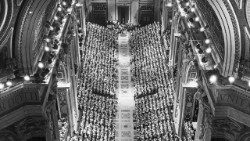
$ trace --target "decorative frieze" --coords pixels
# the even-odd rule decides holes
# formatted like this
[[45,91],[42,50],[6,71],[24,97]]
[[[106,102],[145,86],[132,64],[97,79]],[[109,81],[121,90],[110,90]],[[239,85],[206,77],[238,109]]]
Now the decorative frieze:
[[231,89],[224,89],[222,90],[218,90],[217,105],[222,106],[230,106],[246,113],[250,114],[250,99],[239,92],[235,90]]

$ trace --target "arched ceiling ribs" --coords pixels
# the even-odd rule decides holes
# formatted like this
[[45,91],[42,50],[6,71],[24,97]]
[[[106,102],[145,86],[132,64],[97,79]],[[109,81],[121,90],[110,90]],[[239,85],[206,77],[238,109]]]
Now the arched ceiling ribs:
[[14,5],[13,4],[13,0],[1,0],[0,3],[0,34],[1,32],[0,37],[0,51],[7,41],[9,37],[12,32],[12,30],[10,26],[13,15],[13,9]]
[[15,44],[14,53],[16,59],[19,60],[18,67],[24,74],[33,74],[35,70],[35,65],[37,62],[40,55],[41,57],[42,47],[42,42],[44,34],[44,26],[43,26],[46,21],[48,17],[47,16],[52,14],[53,10],[54,9],[48,8],[55,4],[55,0],[41,0],[37,1],[29,0],[28,1],[24,1],[24,3],[20,12],[18,16],[17,23],[15,29],[15,36],[14,40]]
[[207,0],[212,7],[216,14],[221,25],[223,34],[224,42],[224,47],[225,51],[224,56],[223,55],[224,61],[222,67],[222,75],[226,77],[231,76],[236,74],[238,70],[241,49],[241,37],[239,24],[236,16],[232,6],[228,0]]
[[248,28],[250,28],[250,1],[247,0],[246,3],[245,9],[245,13],[248,24]]

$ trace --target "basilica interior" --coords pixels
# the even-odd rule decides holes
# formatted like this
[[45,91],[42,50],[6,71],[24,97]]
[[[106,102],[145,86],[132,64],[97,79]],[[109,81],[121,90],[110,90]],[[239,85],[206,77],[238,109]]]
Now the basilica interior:
[[250,0],[0,0],[0,141],[250,141]]

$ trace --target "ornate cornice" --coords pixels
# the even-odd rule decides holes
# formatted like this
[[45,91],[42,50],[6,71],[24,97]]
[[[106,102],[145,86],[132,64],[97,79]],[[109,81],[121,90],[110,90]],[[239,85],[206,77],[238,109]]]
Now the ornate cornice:
[[4,115],[5,116],[0,117],[0,129],[3,129],[9,126],[18,121],[19,121],[28,116],[41,116],[43,115],[41,106],[37,105],[27,105],[22,107],[21,107],[18,109],[9,113]]
[[245,113],[250,114],[250,96],[246,94],[245,94],[239,90],[238,90],[235,88],[221,88],[216,90],[216,106],[229,106],[241,111]]
[[0,99],[0,117],[25,105],[41,105],[40,87],[42,86],[38,85],[27,85],[21,84],[14,88],[1,94]]

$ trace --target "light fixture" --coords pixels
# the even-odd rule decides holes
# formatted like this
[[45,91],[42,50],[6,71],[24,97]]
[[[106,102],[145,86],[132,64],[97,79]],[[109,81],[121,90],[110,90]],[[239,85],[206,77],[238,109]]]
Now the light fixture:
[[58,16],[56,16],[55,15],[54,20],[59,20]]
[[60,13],[62,11],[62,7],[58,7],[57,11],[58,10]]
[[50,30],[54,30],[54,27],[50,26],[49,30],[50,28]]
[[195,8],[193,7],[189,10],[191,10],[191,12],[195,12]]
[[6,83],[7,86],[9,87],[13,85],[13,84],[9,79]]
[[51,43],[51,39],[49,38],[45,38],[45,41],[49,43],[50,41]]
[[42,69],[43,67],[44,69],[44,63],[40,62],[38,63],[38,67]]
[[67,4],[64,0],[62,3],[63,6],[66,6]]
[[209,78],[209,82],[213,84],[214,83],[216,83],[218,79],[217,75],[211,75]]
[[235,78],[232,76],[231,76],[228,78],[229,82],[230,83],[234,83],[235,82]]
[[67,18],[65,18],[61,21],[65,23],[67,20]]
[[194,20],[197,22],[199,21],[199,17],[197,15],[197,18],[196,16]]
[[210,44],[211,42],[211,40],[210,39],[206,39],[204,42],[206,43],[204,44]]
[[69,13],[73,12],[72,11],[72,8],[68,8],[67,11]]
[[250,88],[250,80],[248,80],[248,85]]
[[185,4],[186,7],[190,5],[189,1],[188,3],[187,1]]
[[165,5],[168,7],[172,7],[173,6],[171,2],[169,2]]
[[24,77],[25,82],[26,81],[30,81],[30,76],[26,75]]
[[50,51],[50,48],[47,46],[45,46],[44,49],[46,52]]
[[211,46],[210,48],[209,46],[206,50],[206,54],[207,52],[208,54],[212,52]]
[[202,26],[199,30],[200,32],[204,32],[205,30],[204,26],[203,28]]
[[4,88],[4,84],[2,83],[0,83],[0,89],[3,89]]
[[215,66],[214,64],[214,69],[218,68],[218,67],[217,63]]

